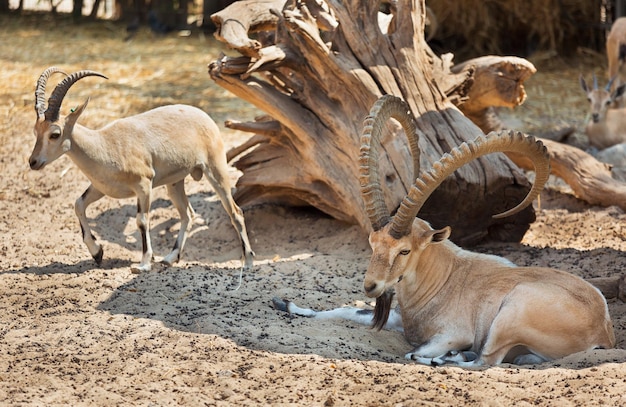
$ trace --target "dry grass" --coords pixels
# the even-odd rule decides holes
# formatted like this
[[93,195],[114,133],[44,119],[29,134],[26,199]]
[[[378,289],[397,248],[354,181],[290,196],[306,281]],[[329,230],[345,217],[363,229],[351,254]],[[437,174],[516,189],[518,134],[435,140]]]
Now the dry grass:
[[60,15],[55,19],[49,14],[30,13],[23,16],[0,16],[0,47],[2,80],[0,84],[0,113],[7,118],[14,110],[33,109],[35,81],[40,73],[49,66],[57,65],[68,72],[83,69],[96,70],[108,76],[108,81],[95,78],[89,78],[74,86],[67,96],[64,109],[77,105],[90,96],[91,103],[82,120],[89,126],[99,126],[115,118],[137,113],[161,105],[171,103],[184,103],[197,106],[208,112],[223,129],[223,122],[234,114],[241,119],[252,119],[257,112],[254,108],[214,84],[207,73],[207,64],[216,58],[223,49],[213,37],[196,33],[188,37],[169,36],[165,37],[156,37],[145,27],[130,41],[123,41],[126,36],[125,26],[108,22],[83,23],[77,26],[66,16]]
[[445,0],[427,2],[437,17],[439,24],[436,37],[447,46],[455,44],[471,56],[490,54],[514,53],[518,55],[527,55],[536,50],[551,50],[563,55],[572,55],[579,46],[597,49],[602,46],[603,34],[600,24],[600,7],[598,2],[583,0],[491,0],[487,2],[480,0]]
[[[197,106],[208,112],[225,132],[230,132],[222,126],[226,119],[251,120],[259,113],[257,109],[214,84],[207,72],[207,64],[217,58],[221,52],[229,52],[212,37],[196,33],[189,37],[168,36],[156,37],[144,27],[131,41],[124,42],[126,34],[124,26],[108,22],[85,23],[78,26],[72,24],[68,16],[60,15],[55,19],[48,13],[33,13],[22,16],[0,16],[0,54],[2,59],[0,89],[0,114],[9,119],[16,110],[32,110],[34,105],[34,89],[36,77],[48,66],[56,65],[68,71],[91,69],[101,72],[109,77],[108,81],[95,78],[86,79],[69,92],[64,108],[68,109],[91,97],[90,106],[83,117],[84,124],[96,127],[119,117],[137,113],[166,103],[185,103]],[[587,112],[587,103],[578,83],[578,77],[582,72],[589,77],[593,71],[601,78],[605,77],[606,61],[602,54],[580,50],[572,58],[564,59],[551,53],[535,53],[531,59],[540,71],[526,83],[528,102],[512,113],[521,123],[520,131],[541,132],[562,121],[580,126]],[[478,24],[480,16],[467,13],[465,17]],[[24,133],[33,123],[22,123],[18,133]],[[17,127],[4,123],[10,133],[18,131]],[[467,8],[478,13],[479,6]],[[456,8],[450,6],[448,13],[454,13]],[[519,7],[513,3],[506,7]]]
[[580,49],[573,58],[561,58],[550,52],[542,53],[537,53],[529,60],[537,67],[537,73],[525,82],[525,87],[528,97],[524,104],[513,110],[501,109],[500,113],[507,127],[538,136],[545,136],[556,128],[571,127],[575,128],[575,132],[565,141],[573,145],[583,148],[588,146],[587,137],[584,133],[584,125],[589,121],[589,104],[584,93],[580,87],[579,76],[584,75],[589,83],[593,73],[597,76],[600,84],[605,84],[607,71],[606,58],[603,54]]

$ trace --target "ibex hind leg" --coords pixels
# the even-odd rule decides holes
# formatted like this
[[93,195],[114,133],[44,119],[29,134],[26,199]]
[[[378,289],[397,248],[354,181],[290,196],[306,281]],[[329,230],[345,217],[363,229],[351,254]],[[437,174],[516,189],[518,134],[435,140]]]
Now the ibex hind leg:
[[244,268],[247,270],[252,269],[254,253],[249,242],[243,212],[236,204],[231,194],[230,187],[230,183],[227,177],[227,169],[224,161],[223,165],[216,164],[212,172],[207,170],[205,174],[219,198],[224,208],[228,214],[232,223],[238,234],[242,248]]
[[[486,365],[485,361],[477,353],[470,351],[450,351],[441,356],[433,358],[425,364],[430,364],[436,366],[448,364],[464,367],[476,367]],[[523,365],[540,364],[545,362],[548,360],[536,354],[527,353],[516,356],[511,362],[516,365]]]
[[181,223],[179,233],[172,250],[169,254],[162,259],[162,263],[163,263],[169,266],[180,260],[185,243],[188,236],[188,231],[190,220],[192,219],[194,214],[185,191],[184,179],[174,184],[167,185],[167,191],[170,198],[180,215]]
[[474,366],[481,363],[475,352],[471,351],[473,337],[462,333],[460,334],[453,330],[434,334],[410,352],[405,355],[406,359],[414,361],[420,364],[436,366],[447,364],[452,364],[460,366]]
[[466,367],[479,366],[481,365],[478,359],[478,354],[474,352],[470,351],[459,351],[453,350],[449,351],[445,354],[431,359],[430,364],[434,366],[438,366],[446,364],[451,364],[453,365]]
[[143,253],[141,263],[137,265],[132,265],[131,270],[136,273],[150,271],[153,258],[153,250],[151,245],[149,219],[149,213],[151,202],[151,182],[137,192],[137,213],[136,222],[141,236]]
[[103,249],[100,244],[96,243],[95,238],[93,235],[87,219],[86,212],[87,207],[92,203],[102,198],[104,195],[91,184],[80,197],[75,201],[75,212],[78,218],[80,224],[83,241],[97,264],[101,264],[103,256]]
[[[318,319],[341,319],[351,321],[363,325],[372,326],[373,322],[373,311],[368,309],[364,309],[353,307],[341,307],[329,310],[321,311],[300,307],[291,301],[274,297],[272,301],[275,309],[294,315]],[[393,330],[403,332],[403,328],[400,314],[397,309],[392,309],[387,322],[383,328],[387,330]]]

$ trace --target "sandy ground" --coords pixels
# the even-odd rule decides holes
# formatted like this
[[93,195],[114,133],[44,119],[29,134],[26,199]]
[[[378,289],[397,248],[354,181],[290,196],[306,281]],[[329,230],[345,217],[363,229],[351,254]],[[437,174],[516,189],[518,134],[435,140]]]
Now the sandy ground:
[[[322,309],[345,305],[371,306],[361,287],[370,252],[365,234],[359,228],[334,221],[315,211],[268,206],[245,208],[250,240],[257,255],[254,270],[244,274],[239,289],[239,244],[226,215],[207,182],[188,182],[189,197],[199,216],[194,223],[182,262],[171,268],[156,264],[150,273],[132,274],[129,265],[139,260],[140,251],[133,200],[102,199],[88,210],[96,236],[105,245],[104,262],[97,267],[81,241],[72,203],[88,185],[87,179],[64,157],[39,172],[29,170],[27,160],[33,145],[33,92],[36,76],[47,66],[61,61],[4,55],[0,69],[6,89],[0,93],[0,341],[0,405],[150,405],[364,405],[416,406],[421,405],[532,405],[553,406],[626,405],[626,304],[609,300],[617,338],[617,349],[586,352],[537,366],[521,367],[507,365],[470,370],[453,367],[428,367],[406,362],[402,354],[412,349],[398,332],[378,332],[347,322],[292,318],[271,308],[271,297],[285,297],[305,306]],[[519,264],[557,267],[583,277],[622,275],[626,261],[626,215],[618,208],[591,207],[576,199],[563,188],[544,190],[535,222],[520,244],[489,244],[475,249],[501,255]],[[152,236],[156,254],[167,254],[179,229],[177,216],[162,187],[155,192],[152,214]],[[115,112],[132,110],[120,95],[113,106],[104,95],[121,91],[120,80],[111,79],[106,88],[90,88],[96,81],[72,91],[79,100],[90,94],[93,98],[83,123],[97,125]],[[1,41],[28,37],[28,32],[10,33],[3,31]],[[225,132],[227,145],[235,145],[243,135]],[[84,60],[70,59],[67,70],[84,68]],[[112,70],[108,63],[95,58],[91,68]],[[121,66],[110,76],[127,77],[132,70]],[[163,80],[156,67],[150,81]],[[154,92],[148,104],[160,102]],[[239,175],[232,169],[233,182]]]

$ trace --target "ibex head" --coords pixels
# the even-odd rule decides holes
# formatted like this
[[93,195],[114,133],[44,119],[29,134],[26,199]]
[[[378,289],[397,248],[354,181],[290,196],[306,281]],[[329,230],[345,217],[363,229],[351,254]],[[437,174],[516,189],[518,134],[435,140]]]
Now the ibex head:
[[[447,153],[426,172],[420,175],[418,138],[414,121],[407,103],[396,97],[387,95],[380,98],[374,105],[365,121],[361,140],[360,171],[361,193],[373,230],[368,238],[373,252],[363,285],[367,296],[377,298],[377,313],[383,320],[375,320],[375,327],[381,328],[386,321],[392,298],[390,291],[403,277],[405,272],[415,269],[421,254],[429,245],[443,242],[450,236],[450,227],[435,230],[426,222],[415,216],[435,189],[450,175],[462,166],[483,155],[494,152],[513,151],[527,155],[533,162],[536,174],[534,185],[524,200],[515,207],[494,217],[500,218],[519,212],[531,203],[541,191],[550,174],[549,156],[542,143],[519,132],[493,132],[464,143]],[[380,150],[383,125],[391,117],[399,121],[405,130],[414,159],[414,176],[418,177],[401,203],[397,212],[392,218],[389,214],[380,183],[378,164],[378,150]],[[379,308],[388,309],[383,312]]]
[[388,224],[378,231],[372,232],[369,237],[370,245],[374,251],[372,255],[364,281],[364,288],[367,296],[378,298],[387,290],[389,290],[404,277],[406,270],[415,270],[424,251],[429,245],[443,242],[450,236],[451,228],[447,227],[437,230],[433,229],[427,222],[416,217],[410,226],[410,233],[395,239],[391,234],[391,228]]
[[581,74],[579,79],[581,87],[585,93],[590,104],[590,109],[592,121],[596,123],[604,120],[608,109],[616,106],[617,102],[622,98],[626,85],[625,83],[618,86],[611,93],[611,90],[615,77],[610,79],[606,86],[602,89],[599,89],[597,79],[594,73],[593,78],[593,87],[590,89],[587,84],[582,74]]
[[[91,71],[86,70],[80,71],[68,76],[67,74],[55,67],[50,67],[41,74],[37,82],[35,93],[35,110],[37,114],[37,118],[34,128],[34,133],[36,137],[36,143],[29,160],[31,169],[39,170],[71,149],[71,136],[75,123],[86,107],[88,99],[79,107],[63,118],[60,118],[60,107],[69,88],[78,80],[87,76],[98,76],[108,79],[104,75]],[[45,94],[47,82],[53,73],[61,73],[66,76],[54,89],[48,100],[48,107],[45,109]]]

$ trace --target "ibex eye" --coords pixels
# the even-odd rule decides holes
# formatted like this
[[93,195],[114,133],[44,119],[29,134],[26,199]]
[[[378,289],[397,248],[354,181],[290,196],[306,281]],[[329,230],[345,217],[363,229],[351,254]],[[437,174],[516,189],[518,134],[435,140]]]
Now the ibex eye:
[[410,250],[406,249],[404,250],[402,250],[398,253],[401,255],[408,255],[410,252]]
[[60,137],[61,133],[59,132],[55,132],[51,134],[50,135],[50,139],[58,139]]

